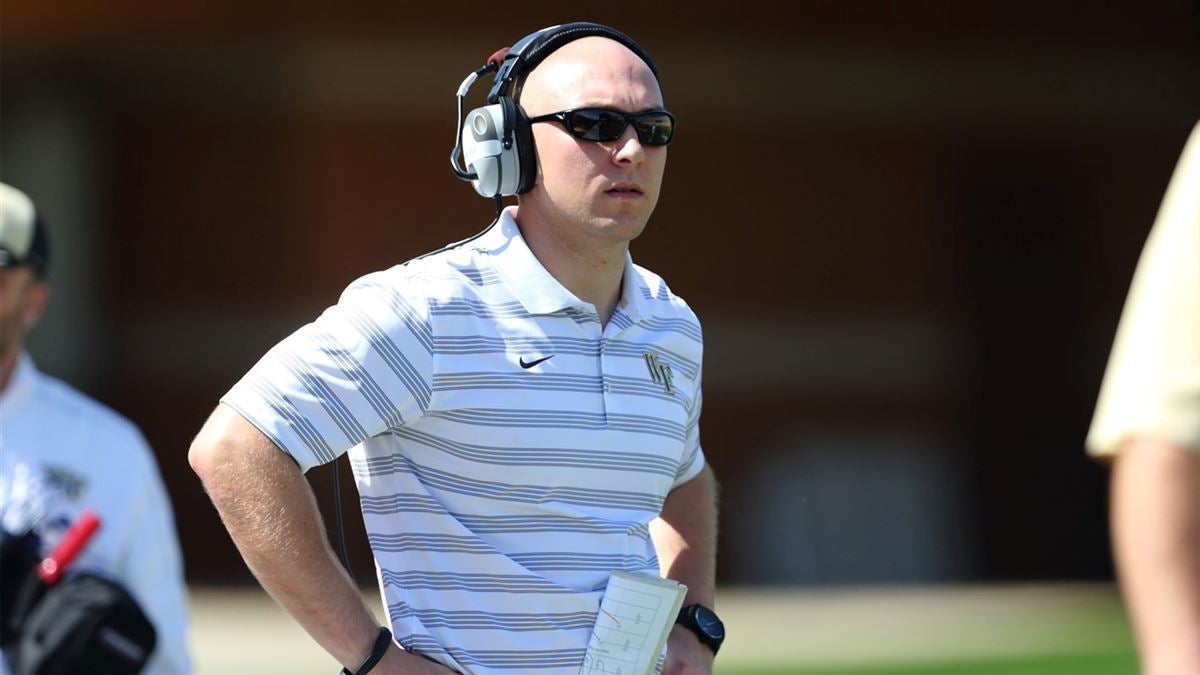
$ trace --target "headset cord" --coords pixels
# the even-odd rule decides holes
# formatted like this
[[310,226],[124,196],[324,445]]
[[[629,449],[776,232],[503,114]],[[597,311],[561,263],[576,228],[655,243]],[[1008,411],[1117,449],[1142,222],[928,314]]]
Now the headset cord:
[[[471,73],[461,84],[456,94],[457,112],[457,122],[455,136],[456,142],[451,154],[450,161],[453,171],[458,177],[468,180],[476,179],[474,172],[469,172],[459,164],[458,158],[461,152],[461,138],[463,127],[463,104],[467,91],[477,78],[489,72],[497,70],[508,49],[503,49],[492,55],[484,66]],[[332,472],[335,508],[335,516],[338,527],[338,540],[342,565],[353,580],[353,575],[351,570],[346,546],[342,512],[338,460],[334,459]],[[497,194],[492,198],[497,218],[499,218],[503,209],[502,195]]]
[[342,564],[352,581],[355,579],[350,565],[346,546],[342,510],[340,491],[339,468],[339,456],[332,464],[332,471],[334,492],[335,512],[335,518],[337,522],[338,530],[338,536],[341,560]]

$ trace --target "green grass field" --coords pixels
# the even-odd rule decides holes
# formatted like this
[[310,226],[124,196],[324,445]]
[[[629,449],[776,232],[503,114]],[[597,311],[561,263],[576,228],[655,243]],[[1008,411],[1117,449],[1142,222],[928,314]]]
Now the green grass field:
[[1132,653],[1111,655],[1068,655],[974,661],[897,666],[879,666],[864,668],[816,668],[794,667],[764,668],[731,668],[719,667],[716,671],[722,675],[1130,675],[1137,672],[1136,660]]
[[[1137,671],[1131,639],[1118,594],[1110,584],[1028,584],[1022,585],[909,587],[850,589],[751,588],[719,590],[717,606],[730,634],[717,662],[717,675],[1134,675]],[[329,675],[339,668],[291,619],[260,590],[199,588],[192,591],[194,623],[192,641],[198,675]]]

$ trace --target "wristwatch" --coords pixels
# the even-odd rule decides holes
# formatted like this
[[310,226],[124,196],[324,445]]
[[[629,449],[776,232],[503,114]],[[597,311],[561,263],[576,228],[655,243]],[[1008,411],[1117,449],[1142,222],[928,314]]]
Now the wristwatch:
[[692,604],[682,608],[675,622],[692,631],[702,643],[709,647],[716,654],[725,638],[725,627],[714,611],[700,604]]

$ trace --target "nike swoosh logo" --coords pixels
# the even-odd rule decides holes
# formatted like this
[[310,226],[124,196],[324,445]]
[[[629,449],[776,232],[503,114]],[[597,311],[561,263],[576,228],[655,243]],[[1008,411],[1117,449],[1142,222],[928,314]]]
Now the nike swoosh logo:
[[519,360],[520,366],[524,369],[528,369],[541,363],[553,357],[554,353],[550,355],[533,361],[527,362],[522,356]]

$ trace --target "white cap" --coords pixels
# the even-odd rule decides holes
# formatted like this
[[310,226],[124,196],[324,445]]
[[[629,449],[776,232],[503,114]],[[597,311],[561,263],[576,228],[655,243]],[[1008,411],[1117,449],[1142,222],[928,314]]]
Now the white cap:
[[0,183],[0,266],[10,267],[28,263],[45,266],[46,247],[37,212],[31,199],[23,192],[4,183]]

